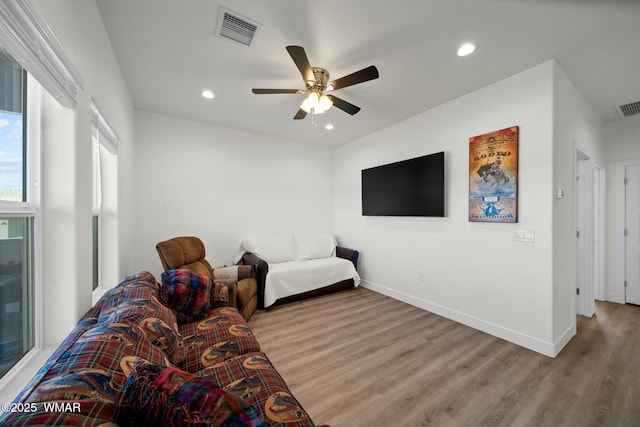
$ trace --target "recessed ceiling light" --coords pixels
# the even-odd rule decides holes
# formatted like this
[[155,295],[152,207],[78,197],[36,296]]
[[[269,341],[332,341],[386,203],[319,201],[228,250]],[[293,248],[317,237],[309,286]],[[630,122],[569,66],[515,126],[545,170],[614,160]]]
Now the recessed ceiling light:
[[462,45],[457,52],[457,55],[463,57],[461,56],[466,56],[470,54],[475,50],[475,46],[474,45],[470,43],[465,43],[467,44]]
[[330,124],[326,124],[325,127],[326,130],[332,130],[334,129],[334,125],[329,123]]
[[202,92],[202,96],[205,98],[209,99],[213,99],[215,95],[214,94],[211,90],[205,90]]

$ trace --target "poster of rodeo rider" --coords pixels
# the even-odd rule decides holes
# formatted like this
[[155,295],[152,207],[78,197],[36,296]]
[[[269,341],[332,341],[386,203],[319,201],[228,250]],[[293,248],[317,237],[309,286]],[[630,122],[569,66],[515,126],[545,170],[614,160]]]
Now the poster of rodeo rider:
[[469,221],[476,222],[517,223],[517,198],[518,158],[518,125],[508,128],[469,138]]

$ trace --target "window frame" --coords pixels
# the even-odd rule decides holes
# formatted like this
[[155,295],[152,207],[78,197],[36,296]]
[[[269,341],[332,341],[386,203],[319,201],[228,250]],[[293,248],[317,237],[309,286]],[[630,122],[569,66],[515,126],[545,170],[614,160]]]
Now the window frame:
[[12,201],[0,200],[0,216],[7,217],[19,217],[32,218],[31,253],[32,295],[30,319],[32,323],[31,328],[33,347],[22,356],[0,380],[0,390],[6,387],[19,373],[43,349],[44,335],[44,314],[42,272],[42,250],[41,195],[40,186],[41,172],[41,125],[42,87],[32,75],[27,72],[26,107],[23,112],[26,117],[26,131],[25,154],[23,163],[27,165],[24,179],[26,194],[25,201]]
[[101,248],[102,242],[101,218],[102,214],[102,174],[100,148],[100,131],[93,120],[91,134],[92,156],[92,291],[95,295],[101,293],[102,285],[102,252]]
[[[97,106],[95,99],[92,99],[92,120],[91,135],[92,157],[92,246],[94,253],[92,258],[94,263],[93,268],[97,268],[97,287],[92,288],[93,301],[95,302],[103,292],[102,269],[102,246],[104,243],[102,230],[103,226],[102,207],[103,209],[103,172],[102,161],[105,151],[112,155],[117,155],[121,144],[121,140],[106,120]],[[93,231],[94,221],[97,221],[97,233]],[[94,276],[96,272],[94,269]]]

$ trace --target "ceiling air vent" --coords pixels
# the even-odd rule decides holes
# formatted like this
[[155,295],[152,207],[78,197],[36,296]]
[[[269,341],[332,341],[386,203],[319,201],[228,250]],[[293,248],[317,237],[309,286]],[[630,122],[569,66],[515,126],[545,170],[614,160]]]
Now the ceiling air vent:
[[621,117],[623,117],[623,118],[632,116],[640,114],[640,101],[635,101],[637,102],[634,102],[618,106],[617,110]]
[[251,46],[257,31],[262,24],[242,16],[221,6],[216,34],[235,41],[247,46]]

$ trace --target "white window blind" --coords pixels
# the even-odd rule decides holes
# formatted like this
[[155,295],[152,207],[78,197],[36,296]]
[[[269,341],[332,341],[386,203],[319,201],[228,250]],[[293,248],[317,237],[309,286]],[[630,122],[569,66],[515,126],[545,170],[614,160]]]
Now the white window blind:
[[101,213],[102,197],[101,168],[100,165],[100,146],[97,132],[92,132],[92,164],[93,178],[92,182],[93,186],[93,192],[92,211],[95,215]]
[[92,107],[92,129],[93,137],[97,138],[98,142],[108,150],[111,154],[117,154],[121,143],[120,139],[105,119],[96,105],[94,100]]
[[83,89],[81,77],[46,24],[42,21],[26,0],[0,0],[0,46],[4,49],[52,95],[64,106],[75,109],[77,105],[79,94]]
[[92,105],[92,133],[91,137],[92,151],[93,187],[93,197],[92,210],[94,214],[100,214],[102,203],[102,177],[100,151],[101,146],[105,148],[110,154],[118,154],[119,148],[121,141],[108,123],[104,118],[94,101]]

